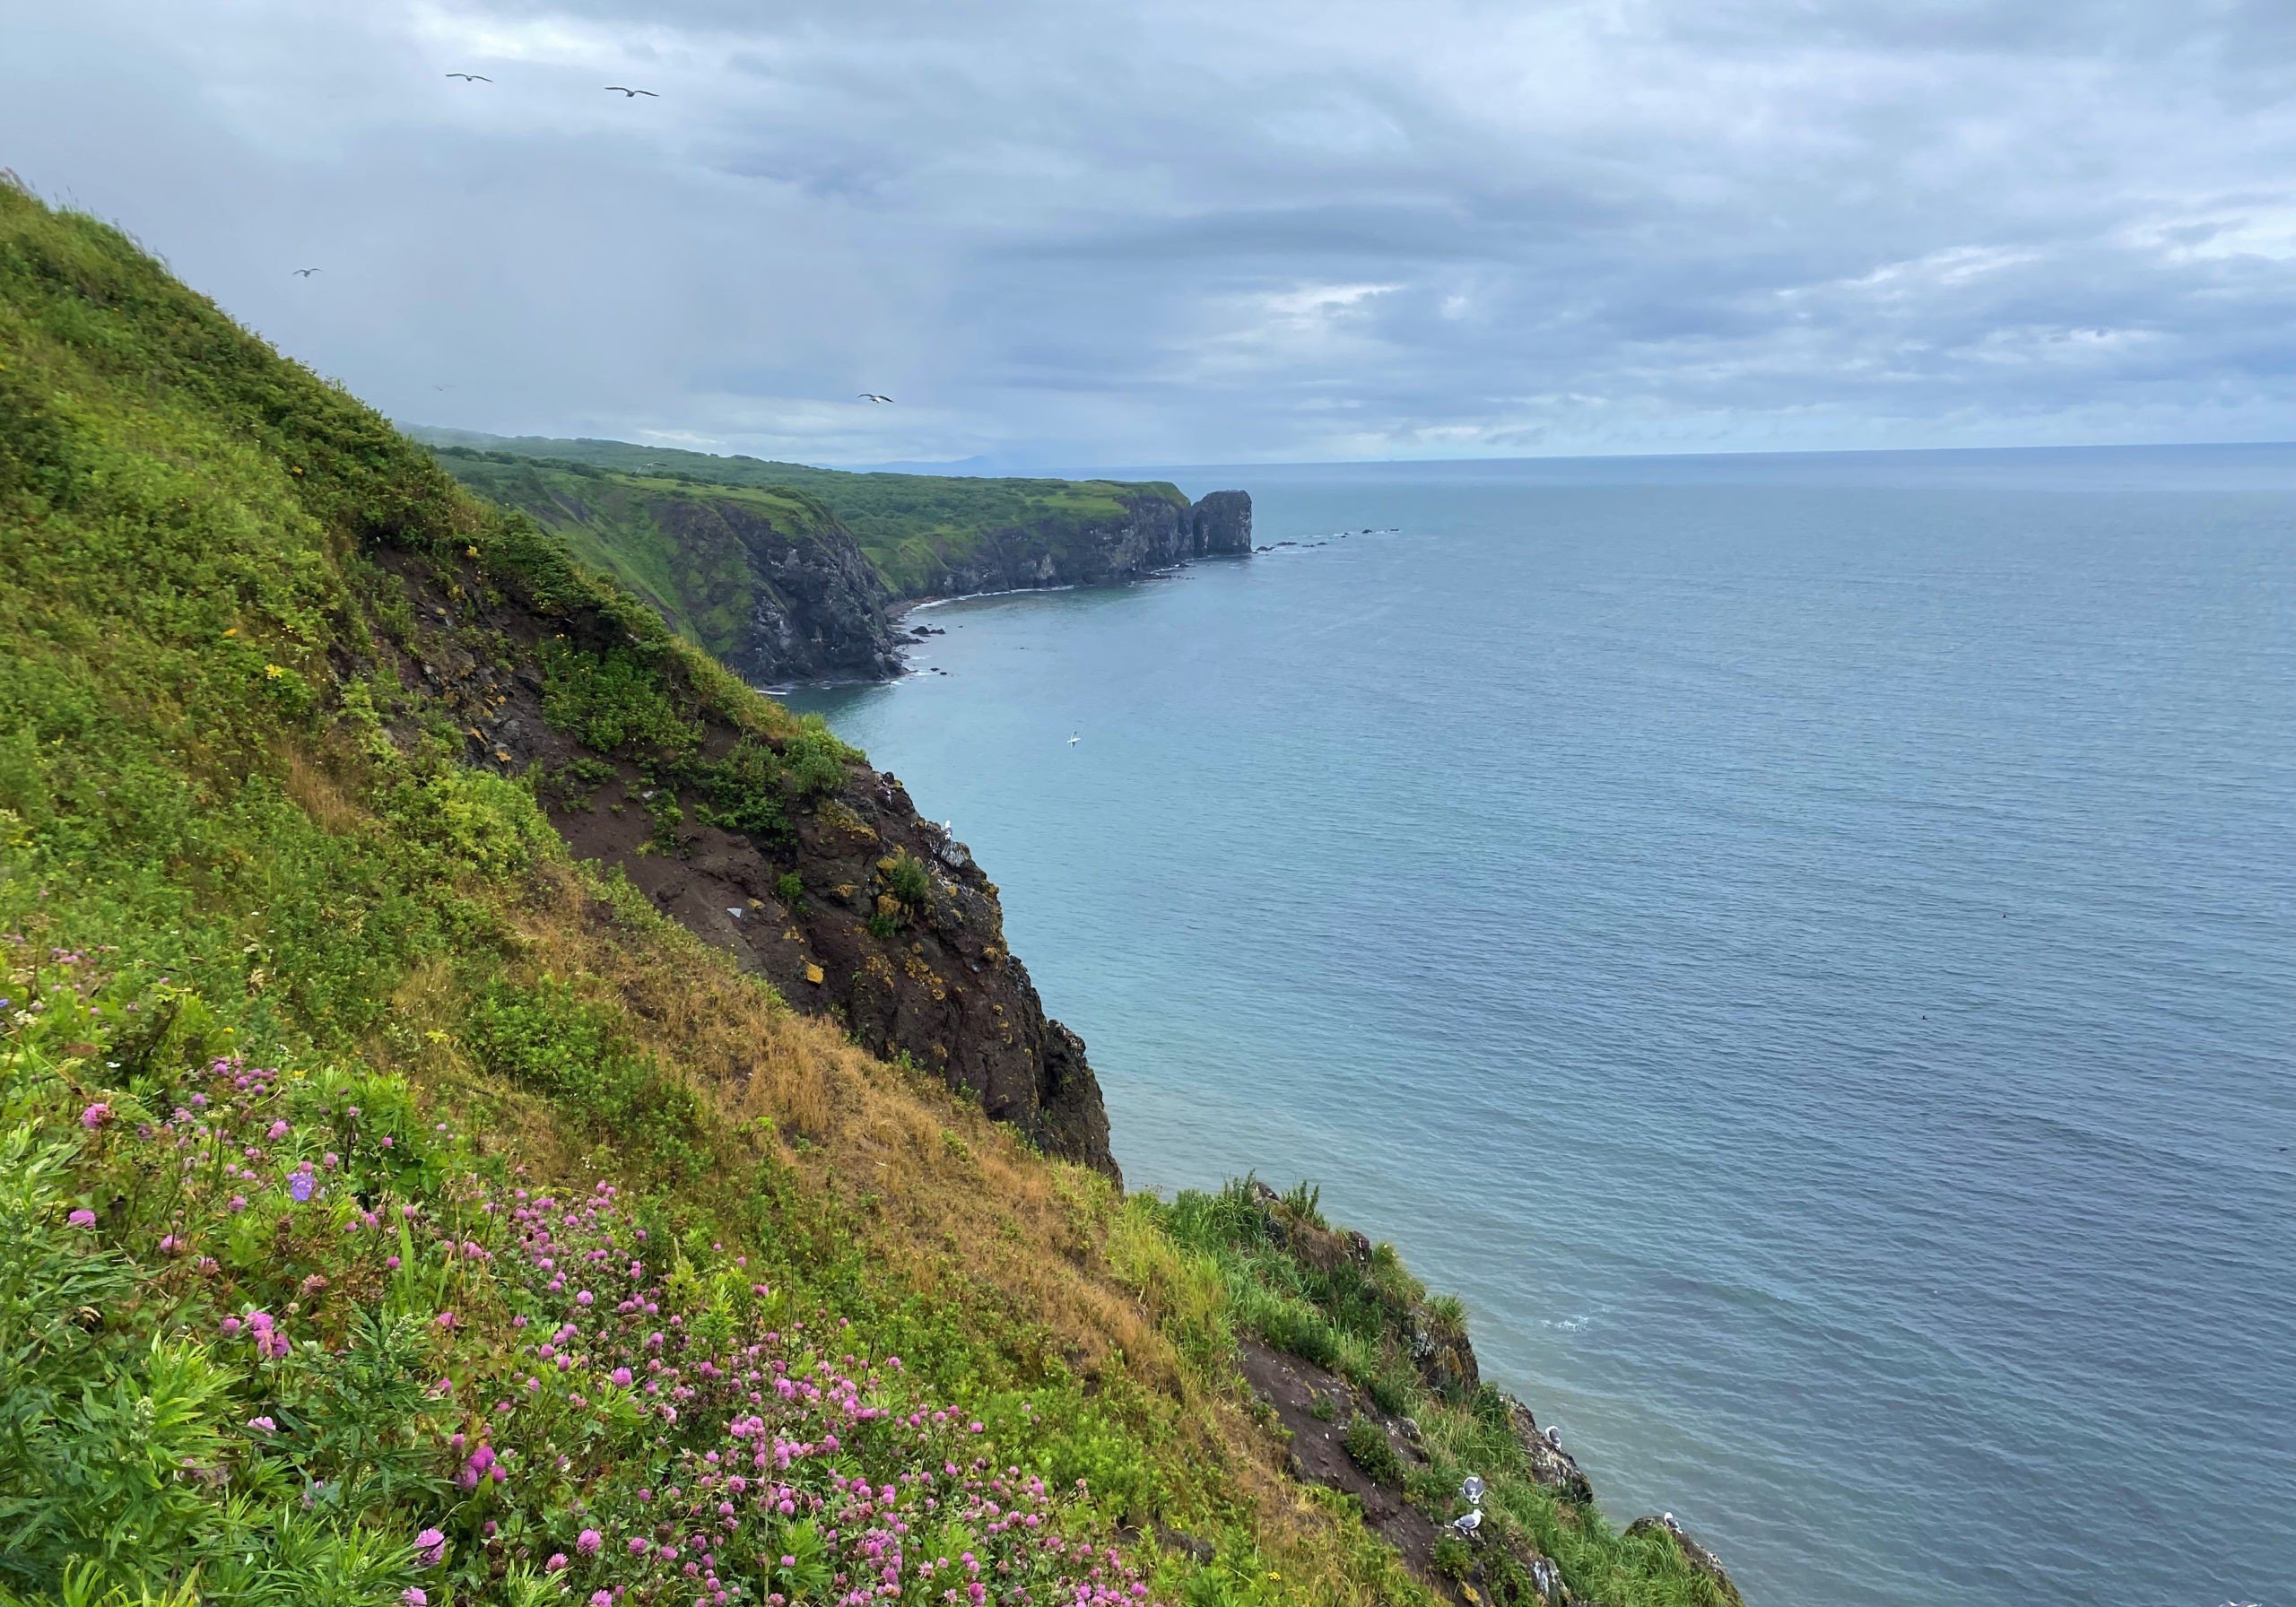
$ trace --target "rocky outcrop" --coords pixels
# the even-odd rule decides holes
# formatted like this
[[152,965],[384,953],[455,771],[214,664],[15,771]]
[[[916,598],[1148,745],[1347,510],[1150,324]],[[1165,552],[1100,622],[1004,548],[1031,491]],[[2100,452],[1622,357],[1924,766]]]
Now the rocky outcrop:
[[928,578],[920,595],[946,596],[1066,586],[1110,584],[1137,579],[1202,557],[1248,555],[1250,550],[1250,499],[1243,491],[1214,491],[1193,505],[1145,487],[1126,499],[1122,517],[1113,521],[1049,518],[985,531],[968,552],[944,558],[938,571]]
[[1195,557],[1248,556],[1252,552],[1252,504],[1248,491],[1221,491],[1208,493],[1191,507],[1188,516]]
[[735,499],[663,496],[648,507],[659,529],[687,551],[727,543],[737,549],[750,578],[746,628],[718,654],[729,666],[756,685],[808,680],[878,678],[899,673],[901,665],[887,609],[888,591],[850,534],[835,524],[803,535],[788,534],[752,506]]
[[1718,1559],[1707,1548],[1692,1537],[1670,1514],[1638,1518],[1624,1532],[1629,1539],[1660,1532],[1669,1537],[1691,1568],[1711,1581],[1725,1602],[1742,1607],[1743,1597]]
[[1528,1471],[1535,1480],[1581,1504],[1593,1502],[1591,1485],[1571,1455],[1561,1446],[1559,1435],[1551,1429],[1541,1431],[1530,1409],[1513,1395],[1501,1392],[1500,1397],[1506,1409],[1509,1432],[1522,1453]]
[[961,844],[920,816],[898,779],[848,759],[834,788],[796,799],[754,830],[726,822],[694,777],[736,749],[739,734],[718,721],[702,721],[700,751],[677,765],[586,748],[546,716],[540,663],[552,638],[609,651],[627,639],[626,628],[603,616],[544,619],[511,600],[493,600],[476,577],[387,552],[382,559],[409,592],[413,634],[392,653],[398,677],[441,698],[465,732],[465,761],[507,774],[530,774],[552,823],[577,856],[619,870],[665,914],[767,979],[799,1011],[836,1019],[868,1050],[887,1059],[904,1055],[1050,1152],[1118,1178],[1100,1091],[1079,1037],[1047,1016],[1026,968],[1006,948],[996,890]]

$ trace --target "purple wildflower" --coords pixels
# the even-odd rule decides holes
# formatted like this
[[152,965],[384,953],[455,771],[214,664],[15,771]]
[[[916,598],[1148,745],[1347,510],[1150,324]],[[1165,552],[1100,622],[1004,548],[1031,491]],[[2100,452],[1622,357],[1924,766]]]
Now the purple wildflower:
[[113,1113],[111,1108],[107,1102],[97,1101],[85,1108],[81,1116],[83,1126],[91,1131],[100,1128],[110,1120]]
[[67,1216],[67,1224],[73,1228],[84,1229],[93,1229],[96,1224],[96,1217],[91,1210],[83,1208],[72,1211]]

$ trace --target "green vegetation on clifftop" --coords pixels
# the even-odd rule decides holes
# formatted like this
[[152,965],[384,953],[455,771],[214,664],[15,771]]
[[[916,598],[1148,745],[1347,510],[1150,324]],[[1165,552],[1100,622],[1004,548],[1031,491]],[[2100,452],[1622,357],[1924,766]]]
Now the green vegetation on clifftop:
[[[755,602],[755,578],[739,544],[729,541],[696,541],[684,530],[665,529],[658,511],[665,506],[695,506],[699,495],[688,483],[669,478],[612,473],[582,462],[552,463],[450,450],[448,464],[459,481],[493,501],[529,515],[562,538],[574,557],[628,586],[691,640],[722,657],[743,647]],[[834,517],[810,495],[783,487],[712,487],[709,496],[746,507],[794,539],[809,540],[835,526]]]
[[456,474],[495,495],[486,482],[488,454],[500,465],[532,459],[605,469],[649,487],[723,487],[798,492],[831,513],[848,529],[896,596],[923,595],[946,566],[971,556],[987,535],[1001,529],[1041,525],[1077,527],[1121,520],[1134,501],[1152,498],[1185,508],[1186,497],[1170,483],[861,473],[602,440],[492,437],[453,430],[422,430],[415,433],[441,447]]

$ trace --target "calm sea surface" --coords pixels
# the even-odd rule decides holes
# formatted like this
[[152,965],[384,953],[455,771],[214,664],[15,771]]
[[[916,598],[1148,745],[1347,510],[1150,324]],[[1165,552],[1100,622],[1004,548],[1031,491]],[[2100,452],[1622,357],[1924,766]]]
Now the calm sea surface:
[[1088,1039],[1130,1183],[1167,1192],[1243,1173],[1319,1182],[1328,1213],[1396,1242],[1429,1283],[1465,1298],[1486,1370],[1562,1428],[1614,1521],[1665,1507],[1718,1551],[1757,1605],[2296,1603],[2296,447],[1167,472],[1193,492],[1239,484],[1255,495],[1259,541],[1326,541],[1134,586],[958,603],[918,616],[944,629],[899,685],[803,694],[971,846],[1003,890],[1010,935],[1053,1012]]

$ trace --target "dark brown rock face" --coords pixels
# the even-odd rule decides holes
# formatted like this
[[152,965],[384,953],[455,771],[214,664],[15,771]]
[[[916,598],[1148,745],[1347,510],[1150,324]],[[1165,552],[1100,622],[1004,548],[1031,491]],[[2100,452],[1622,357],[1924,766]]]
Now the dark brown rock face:
[[[579,852],[616,864],[667,914],[769,978],[799,1010],[839,1016],[863,1046],[879,1055],[901,1055],[978,1100],[991,1117],[1012,1124],[1048,1152],[1083,1162],[1117,1178],[1104,1104],[1080,1038],[1047,1016],[1025,967],[1006,951],[996,890],[962,846],[918,813],[897,778],[855,765],[843,789],[793,818],[794,843],[768,847],[745,835],[707,826],[683,827],[681,853],[640,852],[648,817],[636,808],[613,814],[610,786],[585,807],[553,808],[552,819]],[[897,890],[904,860],[923,867],[925,894],[911,899]]]
[[[467,577],[450,589],[423,563],[387,552],[379,560],[406,589],[413,623],[408,640],[387,651],[400,678],[436,692],[465,728],[466,762],[512,775],[533,770],[552,821],[576,855],[618,868],[665,914],[771,982],[797,1010],[839,1020],[863,1046],[883,1057],[904,1054],[1051,1153],[1091,1166],[1118,1181],[1101,1095],[1080,1038],[1047,1016],[1025,967],[1006,950],[996,890],[963,847],[919,814],[896,778],[848,760],[836,789],[787,806],[787,830],[758,834],[707,823],[708,802],[674,774],[584,747],[545,717],[539,654],[551,638],[617,638],[613,622],[595,618],[545,620],[509,601],[485,601],[486,588]],[[735,732],[705,723],[701,757],[720,758],[735,746]]]

